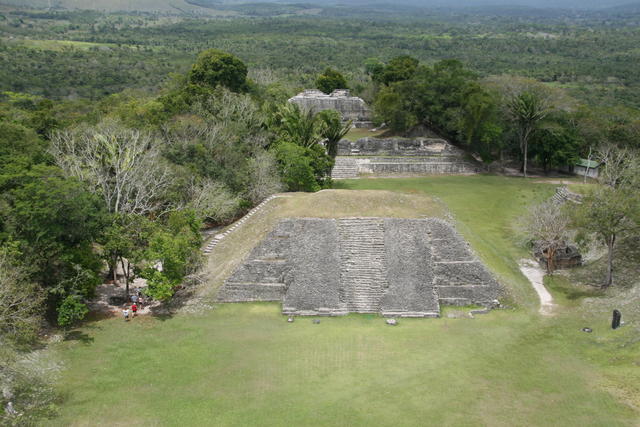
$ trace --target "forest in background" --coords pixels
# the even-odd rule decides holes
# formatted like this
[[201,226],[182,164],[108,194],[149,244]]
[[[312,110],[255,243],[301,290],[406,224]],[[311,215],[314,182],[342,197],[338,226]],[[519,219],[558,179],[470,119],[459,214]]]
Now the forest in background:
[[456,58],[480,75],[511,74],[531,77],[565,89],[586,103],[640,107],[640,73],[636,65],[639,59],[640,31],[636,25],[640,18],[638,13],[609,12],[553,13],[508,8],[451,10],[398,9],[394,11],[362,8],[329,8],[313,11],[313,17],[298,13],[306,6],[264,4],[264,13],[252,6],[252,17],[243,16],[242,5],[236,5],[238,18],[198,18],[152,14],[105,14],[94,11],[55,11],[0,9],[0,89],[28,93],[56,99],[97,99],[127,89],[156,91],[171,72],[184,73],[198,52],[210,48],[221,49],[235,54],[253,70],[253,79],[265,82],[282,82],[291,92],[311,85],[316,74],[330,65],[345,73],[353,89],[361,93],[366,84],[365,61],[371,57],[385,61],[405,53],[427,63]]

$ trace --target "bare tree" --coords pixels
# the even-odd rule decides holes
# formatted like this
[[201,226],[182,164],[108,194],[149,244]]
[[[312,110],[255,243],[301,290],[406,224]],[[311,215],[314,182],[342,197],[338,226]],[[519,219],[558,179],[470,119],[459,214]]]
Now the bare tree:
[[206,180],[198,184],[191,184],[189,191],[190,202],[189,206],[196,211],[199,216],[216,222],[232,220],[238,212],[240,208],[241,199],[236,196],[221,183],[210,180]]
[[627,148],[620,148],[610,143],[606,143],[599,147],[595,156],[603,166],[599,175],[599,181],[603,184],[615,188],[633,186],[637,185],[638,177],[640,174],[640,156],[637,151]]
[[523,230],[529,239],[539,248],[546,260],[547,273],[551,274],[555,269],[554,261],[557,250],[563,247],[566,247],[572,235],[571,228],[571,219],[560,204],[548,201],[532,207],[522,223]]
[[93,127],[86,126],[54,133],[51,142],[51,152],[56,162],[66,173],[90,184],[95,192],[102,197],[109,212],[127,214],[147,214],[162,208],[162,198],[170,183],[170,174],[161,157],[158,144],[151,134],[133,129],[128,129],[113,121],[104,121]]
[[13,340],[28,340],[36,336],[42,317],[42,305],[44,301],[43,291],[34,283],[30,281],[25,271],[15,263],[13,258],[4,250],[0,250],[0,335],[9,337]]
[[257,152],[255,157],[250,161],[251,171],[251,180],[249,185],[248,194],[250,200],[255,204],[259,203],[271,195],[278,192],[283,191],[284,187],[278,174],[276,161],[272,154],[266,151]]

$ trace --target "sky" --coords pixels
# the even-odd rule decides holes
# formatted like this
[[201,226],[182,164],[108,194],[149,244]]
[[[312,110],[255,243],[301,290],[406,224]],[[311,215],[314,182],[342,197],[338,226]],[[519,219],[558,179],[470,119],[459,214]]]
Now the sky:
[[352,4],[382,3],[393,4],[406,4],[428,6],[475,6],[498,5],[525,6],[545,8],[565,8],[588,9],[595,9],[604,8],[640,2],[640,0],[317,0],[311,2],[318,2]]

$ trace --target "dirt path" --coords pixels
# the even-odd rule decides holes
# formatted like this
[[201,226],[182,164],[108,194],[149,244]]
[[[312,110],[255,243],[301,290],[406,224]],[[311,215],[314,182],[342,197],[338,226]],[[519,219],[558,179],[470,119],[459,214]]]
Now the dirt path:
[[[111,305],[109,301],[111,297],[122,297],[125,292],[124,286],[117,286],[112,284],[106,283],[96,287],[96,297],[88,304],[91,311],[96,313],[120,316],[122,316],[122,309],[125,304],[119,305]],[[136,278],[130,286],[130,295],[133,295],[137,293],[139,289],[146,287],[146,282],[144,279]],[[153,308],[159,305],[158,301],[153,301],[149,304],[145,304],[143,307],[139,307],[138,312],[139,315],[150,314]],[[129,300],[126,304],[129,308],[131,304]]]
[[522,259],[519,263],[519,267],[522,272],[532,284],[540,300],[540,308],[539,310],[540,314],[547,316],[553,314],[554,305],[552,296],[544,286],[543,282],[545,271],[534,261],[527,259]]

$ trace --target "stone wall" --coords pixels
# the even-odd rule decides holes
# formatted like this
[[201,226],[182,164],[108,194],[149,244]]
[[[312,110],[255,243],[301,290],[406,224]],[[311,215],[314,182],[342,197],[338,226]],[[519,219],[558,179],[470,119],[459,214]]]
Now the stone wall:
[[492,308],[500,293],[500,287],[486,268],[473,254],[468,245],[447,222],[435,219],[348,218],[336,219],[305,218],[284,220],[258,245],[225,283],[219,292],[218,299],[223,302],[260,301],[283,301],[283,314],[294,315],[343,315],[349,312],[366,313],[379,313],[385,316],[414,317],[434,317],[439,315],[441,305],[481,305]]
[[343,156],[355,155],[364,156],[414,156],[429,157],[433,156],[444,157],[454,157],[459,158],[464,156],[464,152],[443,139],[437,138],[401,138],[397,137],[389,138],[382,138],[366,137],[355,141],[351,141],[344,139],[338,143],[338,155]]

